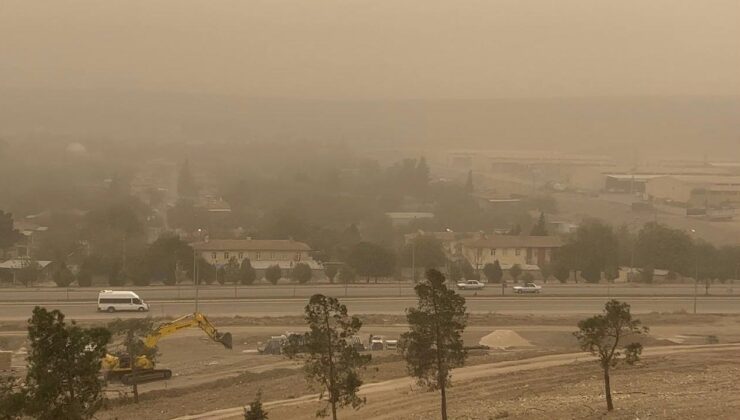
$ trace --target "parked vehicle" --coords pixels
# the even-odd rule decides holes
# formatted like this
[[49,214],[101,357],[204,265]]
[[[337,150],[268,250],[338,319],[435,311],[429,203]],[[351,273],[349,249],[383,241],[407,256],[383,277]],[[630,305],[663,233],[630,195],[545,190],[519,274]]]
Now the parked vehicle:
[[370,336],[370,343],[369,350],[373,351],[384,350],[398,350],[398,340],[394,339],[389,339],[383,336]]
[[514,286],[513,289],[514,292],[519,294],[530,293],[540,293],[542,289],[542,287],[533,283],[526,283],[522,286]]
[[149,311],[149,305],[133,291],[122,291],[104,290],[99,292],[97,311],[105,311],[110,313],[118,311],[137,311],[142,312]]
[[457,288],[461,290],[480,290],[484,288],[485,284],[477,280],[465,280],[467,281],[462,281],[457,283]]

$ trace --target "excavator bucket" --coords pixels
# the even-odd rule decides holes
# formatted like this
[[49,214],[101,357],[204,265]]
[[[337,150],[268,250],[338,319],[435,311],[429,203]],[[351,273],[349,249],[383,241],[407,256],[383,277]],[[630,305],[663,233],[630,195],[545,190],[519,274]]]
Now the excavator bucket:
[[228,332],[224,333],[218,333],[216,337],[218,342],[222,343],[227,349],[232,349],[233,347],[232,335]]

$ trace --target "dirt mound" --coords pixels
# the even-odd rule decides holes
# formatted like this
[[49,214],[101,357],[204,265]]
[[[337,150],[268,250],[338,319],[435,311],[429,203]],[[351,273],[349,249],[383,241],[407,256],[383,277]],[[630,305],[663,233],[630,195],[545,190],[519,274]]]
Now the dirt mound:
[[512,330],[496,330],[480,339],[479,344],[487,346],[491,348],[500,348],[523,347],[532,347],[533,345],[528,341]]

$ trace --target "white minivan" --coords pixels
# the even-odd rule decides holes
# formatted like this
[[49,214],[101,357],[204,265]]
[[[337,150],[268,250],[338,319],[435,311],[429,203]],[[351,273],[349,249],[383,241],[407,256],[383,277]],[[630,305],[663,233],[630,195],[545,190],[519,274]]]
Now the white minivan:
[[122,291],[104,290],[99,292],[98,301],[98,311],[114,312],[119,311],[141,311],[139,312],[149,311],[149,305],[135,293],[131,291]]

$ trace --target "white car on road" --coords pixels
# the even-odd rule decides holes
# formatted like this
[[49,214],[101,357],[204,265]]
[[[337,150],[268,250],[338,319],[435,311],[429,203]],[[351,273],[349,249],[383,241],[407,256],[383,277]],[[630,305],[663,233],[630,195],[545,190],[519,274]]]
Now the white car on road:
[[514,286],[513,289],[514,292],[519,294],[528,293],[540,293],[542,289],[542,287],[533,283],[526,283],[522,286]]
[[485,284],[476,280],[465,280],[467,281],[462,281],[457,283],[456,285],[458,289],[463,290],[480,290],[484,288]]

